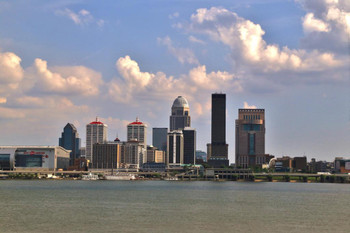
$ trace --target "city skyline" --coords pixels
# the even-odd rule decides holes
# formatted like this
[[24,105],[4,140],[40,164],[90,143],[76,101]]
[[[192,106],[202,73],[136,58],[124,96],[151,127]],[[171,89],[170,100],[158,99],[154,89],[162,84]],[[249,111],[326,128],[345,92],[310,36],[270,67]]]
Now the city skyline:
[[[238,117],[237,110],[241,108],[264,108],[266,120],[265,152],[277,156],[286,155],[331,160],[336,156],[349,156],[350,126],[350,63],[349,59],[350,37],[350,4],[346,1],[307,0],[287,1],[282,0],[214,1],[183,1],[162,3],[158,1],[106,1],[102,4],[88,1],[32,1],[0,1],[0,8],[0,65],[0,145],[58,145],[57,140],[64,126],[69,122],[75,125],[85,146],[85,126],[96,117],[109,126],[107,140],[114,140],[116,133],[122,141],[126,140],[126,126],[138,116],[151,129],[155,127],[168,127],[170,111],[174,99],[178,96],[183,96],[188,100],[191,114],[191,126],[197,130],[197,149],[206,151],[206,143],[210,142],[211,117],[210,98],[212,93],[226,92],[226,141],[229,146],[229,161],[235,162],[235,121]],[[147,131],[149,142],[152,137],[152,130]]]

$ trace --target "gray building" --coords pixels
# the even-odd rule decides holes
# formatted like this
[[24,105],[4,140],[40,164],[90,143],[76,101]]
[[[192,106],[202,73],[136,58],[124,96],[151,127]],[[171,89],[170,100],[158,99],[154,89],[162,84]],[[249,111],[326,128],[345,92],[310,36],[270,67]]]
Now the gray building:
[[74,160],[80,157],[80,150],[81,140],[79,137],[79,135],[76,128],[73,124],[69,123],[65,126],[61,136],[61,138],[59,138],[59,146],[60,146],[68,150],[71,150],[70,157],[70,165],[72,165],[74,164]]
[[184,145],[184,154],[183,152],[184,158],[183,163],[186,164],[195,164],[196,160],[196,130],[192,128],[188,127],[185,127],[183,131]]
[[238,109],[238,118],[235,125],[236,135],[236,146],[235,150],[236,156],[236,166],[244,168],[259,165],[266,163],[268,157],[265,154],[265,113],[264,109]]
[[209,165],[216,167],[229,166],[228,153],[228,144],[226,144],[226,94],[219,93],[213,93],[212,96],[212,111],[211,134],[211,143],[207,145],[208,149],[207,153]]
[[66,170],[69,166],[70,156],[71,151],[66,149],[59,146],[0,146],[0,169],[9,170],[24,170],[28,169],[32,171],[52,171],[60,169]]
[[153,128],[152,131],[152,142],[153,146],[157,148],[158,150],[167,151],[167,138],[168,128]]
[[183,134],[181,130],[175,130],[168,133],[168,138],[167,143],[168,141],[167,148],[167,159],[166,164],[169,166],[174,165],[178,165],[183,164],[184,154],[183,156],[184,148],[184,139]]
[[180,96],[178,96],[174,101],[171,109],[170,124],[170,131],[177,130],[181,130],[185,128],[186,127],[190,127],[191,125],[191,120],[189,110],[189,106],[188,102],[184,97]]

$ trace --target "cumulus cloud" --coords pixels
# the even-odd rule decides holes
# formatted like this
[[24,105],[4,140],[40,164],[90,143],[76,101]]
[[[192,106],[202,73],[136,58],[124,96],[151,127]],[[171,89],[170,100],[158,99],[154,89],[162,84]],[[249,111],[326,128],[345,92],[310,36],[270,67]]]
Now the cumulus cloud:
[[258,108],[254,105],[250,105],[246,102],[244,102],[244,104],[243,108],[246,109],[255,109]]
[[0,104],[3,104],[7,102],[7,98],[3,97],[0,97]]
[[84,26],[92,23],[96,23],[99,27],[101,27],[105,24],[104,20],[100,19],[95,19],[91,13],[88,10],[84,9],[79,10],[81,11],[75,12],[67,8],[63,9],[65,10],[57,10],[56,13],[57,15],[61,15],[66,17],[73,21],[76,25]]
[[185,48],[175,48],[173,45],[172,41],[169,36],[165,36],[167,37],[157,39],[159,44],[165,45],[168,49],[169,52],[178,59],[179,62],[183,64],[185,63],[192,64],[199,64],[199,62],[198,60],[191,49]]
[[295,0],[300,3],[307,12],[305,16],[302,18],[303,26],[306,36],[302,41],[302,46],[309,48],[313,48],[317,47],[322,49],[341,53],[348,50],[349,39],[350,37],[350,4],[348,0]]
[[10,89],[12,90],[17,88],[20,81],[22,80],[23,76],[23,69],[21,66],[21,58],[15,54],[11,52],[7,52],[3,53],[0,52],[0,93],[7,93]]
[[133,104],[139,106],[149,102],[160,104],[159,101],[170,101],[178,95],[183,95],[195,105],[199,115],[203,114],[203,109],[202,105],[206,105],[207,100],[210,96],[209,94],[214,91],[222,91],[239,92],[243,90],[238,79],[233,75],[225,71],[209,72],[208,74],[204,65],[196,67],[190,70],[188,74],[184,74],[177,78],[172,76],[168,76],[162,72],[152,73],[146,72],[142,72],[137,62],[133,60],[128,56],[117,59],[116,66],[121,76],[119,79],[115,78],[108,84],[109,88],[109,96],[114,102]]
[[[99,86],[103,83],[102,80],[101,74],[93,70],[83,66],[57,67],[53,68],[53,70],[49,69],[47,65],[47,61],[37,58],[34,63],[33,68],[28,71],[28,75],[31,76],[34,83],[34,86],[38,92],[42,92],[58,94],[80,95],[87,96],[96,96],[99,92]],[[56,72],[52,71],[55,70]]]
[[302,50],[290,49],[286,47],[281,48],[277,45],[273,44],[268,44],[263,38],[265,32],[258,23],[256,24],[249,20],[240,17],[235,13],[223,8],[213,7],[209,9],[199,9],[191,17],[191,22],[188,29],[194,32],[208,35],[212,40],[220,42],[228,46],[232,49],[232,56],[236,63],[243,65],[248,65],[252,68],[267,72],[274,72],[286,70],[293,71],[319,71],[344,65],[344,61],[337,59],[333,53],[322,53],[317,50],[310,51]]

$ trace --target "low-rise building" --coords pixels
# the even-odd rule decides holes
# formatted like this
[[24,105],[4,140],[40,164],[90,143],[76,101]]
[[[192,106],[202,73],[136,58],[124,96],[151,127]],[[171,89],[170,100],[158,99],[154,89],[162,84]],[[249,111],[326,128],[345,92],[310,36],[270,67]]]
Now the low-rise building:
[[58,146],[0,146],[0,169],[9,170],[20,170],[43,171],[52,171],[60,169],[67,170],[69,166],[70,158],[70,150],[67,150],[62,147]]

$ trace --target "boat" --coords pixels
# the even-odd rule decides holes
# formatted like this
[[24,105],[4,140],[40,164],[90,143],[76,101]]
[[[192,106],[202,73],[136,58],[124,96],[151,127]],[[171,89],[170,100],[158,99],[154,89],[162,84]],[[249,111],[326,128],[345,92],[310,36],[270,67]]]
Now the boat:
[[87,175],[82,175],[82,180],[99,180],[99,179],[98,175],[97,175],[90,173]]
[[126,173],[118,173],[114,175],[105,175],[104,178],[106,180],[134,180],[136,179],[135,175],[130,174]]

